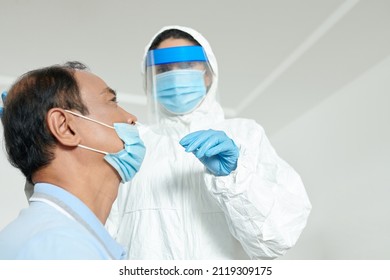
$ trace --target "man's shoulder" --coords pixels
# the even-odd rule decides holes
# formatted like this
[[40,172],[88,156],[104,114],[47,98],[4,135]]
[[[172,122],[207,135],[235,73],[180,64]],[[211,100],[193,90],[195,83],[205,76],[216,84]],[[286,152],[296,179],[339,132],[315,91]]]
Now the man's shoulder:
[[76,222],[54,211],[51,214],[43,213],[40,219],[33,211],[22,211],[18,217],[0,232],[0,250],[8,251],[8,258],[13,259],[69,259],[88,258],[93,259],[98,257],[97,245],[96,242],[85,229]]
[[70,219],[51,207],[42,203],[38,204],[30,204],[30,206],[20,211],[19,215],[12,221],[0,232],[0,236],[4,237],[8,235],[12,236],[12,235],[16,234],[21,237],[25,236],[30,237],[43,232],[50,231],[58,229],[63,230],[67,228],[69,229],[75,227],[75,223]]

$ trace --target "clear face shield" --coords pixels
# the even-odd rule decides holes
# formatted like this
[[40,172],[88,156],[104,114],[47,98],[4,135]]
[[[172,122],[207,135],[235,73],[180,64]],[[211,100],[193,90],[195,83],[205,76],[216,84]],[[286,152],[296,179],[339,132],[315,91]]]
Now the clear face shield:
[[212,82],[213,78],[212,71],[203,48],[200,46],[179,46],[148,51],[146,65],[146,87],[150,117],[150,121],[155,124],[159,122],[163,116],[175,116],[184,115],[193,112],[203,101]]

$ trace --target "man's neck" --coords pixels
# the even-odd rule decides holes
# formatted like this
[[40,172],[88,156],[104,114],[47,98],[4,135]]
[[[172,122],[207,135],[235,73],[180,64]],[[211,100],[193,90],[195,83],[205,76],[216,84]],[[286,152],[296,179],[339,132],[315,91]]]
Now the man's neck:
[[111,210],[112,205],[116,198],[118,192],[119,180],[112,171],[106,172],[108,174],[93,172],[85,172],[81,173],[79,168],[68,168],[65,173],[63,166],[60,171],[53,166],[49,165],[41,170],[36,172],[33,177],[33,182],[37,183],[38,182],[50,183],[64,189],[78,198],[92,211],[104,225]]

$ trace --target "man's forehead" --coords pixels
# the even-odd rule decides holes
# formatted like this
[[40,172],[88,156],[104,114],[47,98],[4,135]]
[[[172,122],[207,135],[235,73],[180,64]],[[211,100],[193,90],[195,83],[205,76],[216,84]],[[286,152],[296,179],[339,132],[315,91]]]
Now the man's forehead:
[[75,78],[79,81],[81,82],[85,82],[90,80],[99,79],[100,79],[99,77],[92,73],[88,71],[82,70],[75,70],[74,73]]
[[76,72],[75,70],[75,77],[79,86],[80,90],[82,93],[86,93],[90,92],[95,94],[99,94],[100,93],[107,88],[106,84],[101,78],[94,74],[90,72],[81,70],[77,70]]

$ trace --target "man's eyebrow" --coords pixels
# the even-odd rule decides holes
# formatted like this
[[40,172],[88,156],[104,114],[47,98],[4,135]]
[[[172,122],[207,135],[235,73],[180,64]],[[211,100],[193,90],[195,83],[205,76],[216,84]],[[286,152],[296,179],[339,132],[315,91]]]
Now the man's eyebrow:
[[107,92],[113,94],[115,96],[117,96],[116,91],[109,87],[107,87],[100,93],[103,94]]

